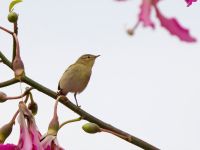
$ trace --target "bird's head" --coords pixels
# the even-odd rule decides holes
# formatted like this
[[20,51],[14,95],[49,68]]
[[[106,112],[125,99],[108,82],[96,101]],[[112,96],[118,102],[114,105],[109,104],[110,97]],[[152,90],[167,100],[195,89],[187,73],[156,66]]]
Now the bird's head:
[[96,58],[100,56],[100,55],[85,54],[80,57],[79,58],[76,62],[76,63],[80,63],[86,65],[87,65],[87,66],[92,68],[92,67],[94,64]]

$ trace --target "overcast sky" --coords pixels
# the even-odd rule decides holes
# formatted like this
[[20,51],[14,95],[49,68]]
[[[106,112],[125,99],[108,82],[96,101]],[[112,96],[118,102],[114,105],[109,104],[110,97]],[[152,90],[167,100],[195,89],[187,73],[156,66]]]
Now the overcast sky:
[[[32,1],[24,0],[24,2],[16,6],[15,10],[19,15],[19,37],[21,49],[21,55],[24,62],[27,76],[56,91],[58,82],[65,69],[71,64],[81,55],[87,53],[102,55],[97,60],[94,66],[92,76],[89,84],[85,91],[77,96],[79,103],[83,109],[97,117],[158,147],[167,150],[193,150],[200,149],[199,141],[200,137],[200,67],[200,46],[199,42],[190,44],[182,42],[176,37],[172,36],[159,25],[159,23],[155,17],[152,18],[156,23],[156,31],[149,28],[144,29],[140,26],[133,37],[129,37],[125,31],[126,27],[132,26],[137,21],[137,17],[141,0],[134,0],[124,3],[118,3],[111,0],[70,0],[50,1],[45,0],[41,1]],[[89,135],[82,131],[81,127],[86,121],[66,125],[58,134],[58,139],[61,146],[69,150],[100,150],[104,149],[127,150],[138,150],[139,148],[120,139],[112,135],[104,133]],[[200,16],[199,9],[200,3],[198,2],[188,8],[183,0],[169,0],[161,2],[159,6],[164,15],[171,17],[176,16],[181,23],[190,29],[192,35],[200,41]],[[34,97],[39,106],[39,111],[35,118],[39,129],[42,133],[46,132],[50,120],[52,116],[54,101],[49,97],[35,90],[33,91]],[[12,101],[0,104],[0,126],[9,121],[18,107],[18,101]],[[0,50],[11,59],[12,47],[12,37],[0,31]],[[9,2],[5,0],[0,0],[0,24],[10,29],[12,26],[7,20],[8,7]],[[65,121],[78,116],[60,104],[59,111],[60,122]],[[4,81],[13,77],[12,71],[0,63],[0,81]],[[12,86],[0,89],[10,95],[20,95],[19,83]],[[18,143],[19,126],[16,124],[13,132],[6,142]],[[67,96],[74,102],[73,93]],[[26,88],[25,83],[22,88]]]

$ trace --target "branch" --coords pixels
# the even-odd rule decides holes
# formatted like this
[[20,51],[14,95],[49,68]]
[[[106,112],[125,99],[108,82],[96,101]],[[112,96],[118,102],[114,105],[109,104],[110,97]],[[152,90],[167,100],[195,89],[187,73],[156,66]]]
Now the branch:
[[0,88],[8,86],[16,83],[20,81],[15,78],[14,78],[12,79],[11,79],[7,81],[1,82],[0,84]]
[[10,68],[12,69],[12,63],[5,57],[1,51],[0,52],[0,57],[2,62]]
[[[16,39],[13,35],[13,50],[12,63],[14,61],[16,54]],[[18,34],[18,23],[17,22],[13,24],[14,32],[17,36]]]
[[0,29],[1,29],[6,32],[12,35],[13,33],[13,32],[1,26],[0,25]]
[[[137,146],[146,150],[159,150],[158,148],[140,139],[113,126],[93,116],[82,109],[73,104],[68,98],[63,96],[61,100],[59,102],[63,103],[62,104],[70,109],[81,116],[83,119],[96,124],[100,126],[100,127],[111,131],[116,133],[117,135],[121,135],[127,137],[131,137],[127,139],[124,139],[125,140]],[[55,100],[57,97],[57,93],[42,85],[38,83],[26,76],[25,76],[23,77],[22,78],[22,82],[24,82],[30,86],[47,95],[51,97]],[[0,51],[0,58],[3,60],[4,64],[8,65],[10,68],[11,63]],[[122,137],[121,138],[123,139]]]

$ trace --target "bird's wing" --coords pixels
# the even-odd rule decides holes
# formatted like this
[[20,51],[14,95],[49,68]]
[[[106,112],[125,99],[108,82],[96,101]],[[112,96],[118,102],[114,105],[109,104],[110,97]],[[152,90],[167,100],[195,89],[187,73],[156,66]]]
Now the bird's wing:
[[[73,64],[71,65],[67,68],[63,74],[68,71],[71,67],[72,65],[73,67]],[[58,90],[61,90],[60,86],[60,82],[59,80],[58,86]]]

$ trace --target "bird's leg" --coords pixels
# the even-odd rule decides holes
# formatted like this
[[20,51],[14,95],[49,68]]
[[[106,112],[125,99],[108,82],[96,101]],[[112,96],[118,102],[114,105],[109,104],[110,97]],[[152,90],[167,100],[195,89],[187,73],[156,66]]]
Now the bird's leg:
[[76,97],[77,93],[75,91],[74,96],[76,103],[77,107],[82,107],[78,105],[78,102]]

